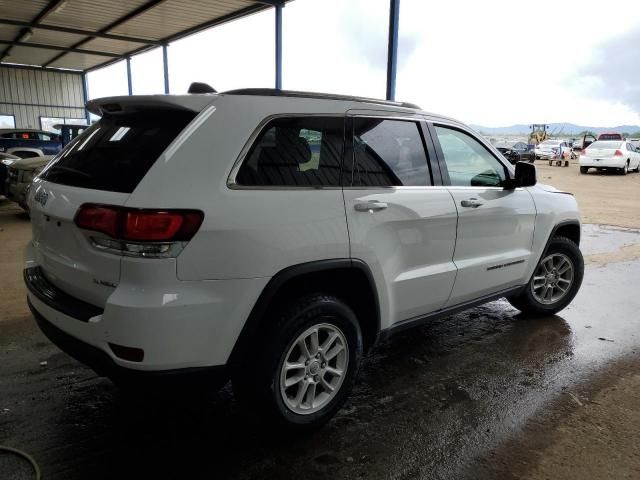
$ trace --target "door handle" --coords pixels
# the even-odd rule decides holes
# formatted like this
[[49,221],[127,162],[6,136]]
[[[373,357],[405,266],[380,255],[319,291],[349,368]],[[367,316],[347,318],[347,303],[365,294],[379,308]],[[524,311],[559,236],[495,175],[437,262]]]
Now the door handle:
[[484,204],[475,198],[469,198],[471,199],[463,200],[461,202],[461,206],[464,207],[476,208]]
[[367,201],[369,202],[356,203],[354,207],[356,211],[363,212],[370,212],[382,210],[387,208],[388,204],[383,202],[375,201]]

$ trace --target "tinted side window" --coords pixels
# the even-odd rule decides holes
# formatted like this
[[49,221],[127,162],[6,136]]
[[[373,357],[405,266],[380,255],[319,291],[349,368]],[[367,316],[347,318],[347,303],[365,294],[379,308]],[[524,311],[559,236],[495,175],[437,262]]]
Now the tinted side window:
[[478,141],[466,133],[450,128],[439,126],[435,126],[437,137],[443,153],[450,180],[451,186],[500,186],[506,178],[505,167]]
[[344,132],[344,117],[297,117],[295,118],[280,118],[270,122],[260,134],[236,176],[236,182],[241,185],[250,186],[339,186]]
[[421,134],[417,123],[410,121],[391,120],[376,118],[364,118],[356,117],[354,121],[354,133],[353,137],[354,159],[353,186],[420,186],[431,185],[430,173],[428,167],[427,159]]

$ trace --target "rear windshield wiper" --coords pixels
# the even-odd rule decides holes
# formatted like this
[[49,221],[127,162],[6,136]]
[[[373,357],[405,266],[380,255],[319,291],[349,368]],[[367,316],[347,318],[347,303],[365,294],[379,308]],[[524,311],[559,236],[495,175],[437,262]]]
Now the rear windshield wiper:
[[77,175],[82,176],[86,178],[93,179],[92,175],[77,169],[60,165],[54,165],[48,170],[47,174],[52,174],[56,171],[63,173],[68,173]]

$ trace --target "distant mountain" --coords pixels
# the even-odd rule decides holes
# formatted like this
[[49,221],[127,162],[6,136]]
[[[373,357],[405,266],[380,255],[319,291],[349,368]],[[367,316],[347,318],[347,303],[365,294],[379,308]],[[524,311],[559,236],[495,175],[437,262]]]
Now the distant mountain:
[[[597,134],[606,131],[612,131],[630,133],[640,132],[640,126],[634,125],[624,125],[612,127],[602,127],[582,126],[569,123],[550,123],[548,131],[554,135],[561,135],[566,136],[575,135],[583,131],[591,131]],[[502,127],[486,127],[478,125],[471,125],[472,128],[485,135],[528,135],[530,129],[528,124],[519,124],[515,125]]]

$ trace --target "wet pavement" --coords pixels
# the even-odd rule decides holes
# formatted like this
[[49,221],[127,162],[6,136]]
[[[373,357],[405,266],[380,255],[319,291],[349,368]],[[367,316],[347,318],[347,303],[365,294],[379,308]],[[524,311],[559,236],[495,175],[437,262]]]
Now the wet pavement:
[[312,435],[294,436],[268,430],[237,405],[228,387],[202,404],[185,399],[173,402],[134,401],[120,395],[114,387],[51,346],[27,317],[2,323],[0,339],[0,443],[20,448],[34,455],[47,479],[155,478],[312,479],[328,478],[352,479],[476,478],[474,466],[486,463],[487,454],[521,434],[528,421],[577,386],[605,369],[612,361],[640,355],[640,285],[640,261],[631,254],[608,264],[607,256],[640,244],[640,231],[610,227],[586,225],[583,234],[584,255],[598,257],[598,263],[588,262],[583,285],[574,302],[557,316],[541,319],[525,319],[505,301],[498,301],[397,336],[377,348],[363,363],[358,382],[348,403],[326,427]]

